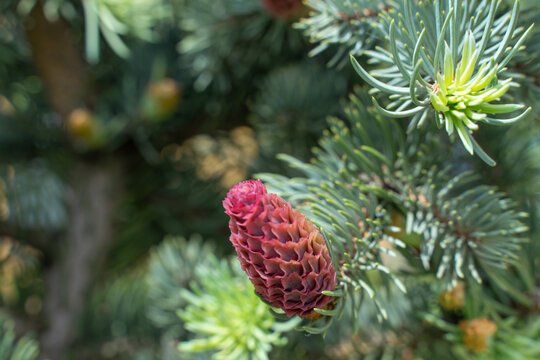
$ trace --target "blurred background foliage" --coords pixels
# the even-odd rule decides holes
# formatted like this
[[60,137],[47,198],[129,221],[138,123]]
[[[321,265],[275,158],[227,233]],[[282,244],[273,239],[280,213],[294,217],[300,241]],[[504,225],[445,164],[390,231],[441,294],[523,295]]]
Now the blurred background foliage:
[[[281,190],[299,191],[289,177],[306,176],[298,162],[277,160],[276,155],[282,152],[308,164],[314,158],[326,159],[322,150],[311,152],[319,142],[338,162],[348,157],[331,149],[339,118],[366,125],[366,138],[393,160],[400,161],[396,144],[386,144],[365,88],[348,63],[352,52],[366,68],[374,66],[363,51],[378,49],[387,41],[377,31],[379,14],[396,8],[398,1],[387,0],[135,0],[5,0],[0,3],[0,355],[0,359],[360,359],[453,359],[457,358],[540,359],[540,281],[538,240],[525,244],[519,254],[528,270],[513,270],[508,281],[528,292],[524,295],[505,284],[484,289],[469,279],[449,289],[431,272],[401,265],[420,252],[419,246],[384,264],[397,271],[408,289],[406,295],[371,271],[365,275],[378,294],[378,306],[366,301],[358,315],[346,311],[324,338],[290,330],[297,323],[272,312],[255,296],[244,274],[238,271],[221,202],[231,186],[262,171],[285,176]],[[441,145],[426,153],[425,164],[454,165],[457,170],[469,170],[513,199],[518,210],[527,212],[528,238],[540,238],[540,121],[537,112],[510,128],[493,128],[480,132],[479,141],[499,164],[491,169],[442,138],[429,138],[425,143]],[[514,101],[536,106],[540,95],[539,27],[527,39],[526,48],[507,67],[522,87],[511,90]],[[404,233],[407,226],[400,209],[391,207],[383,216],[401,231],[394,236],[413,246],[417,235]],[[540,9],[536,1],[523,1],[519,27],[540,20]],[[406,176],[416,175],[428,185],[419,160]],[[380,308],[386,309],[386,321],[379,323]],[[341,169],[335,168],[325,179],[330,181]],[[503,313],[499,318],[489,320],[483,316]],[[487,302],[481,302],[483,291],[490,293]],[[410,145],[411,153],[427,149]],[[349,323],[356,318],[358,331]]]

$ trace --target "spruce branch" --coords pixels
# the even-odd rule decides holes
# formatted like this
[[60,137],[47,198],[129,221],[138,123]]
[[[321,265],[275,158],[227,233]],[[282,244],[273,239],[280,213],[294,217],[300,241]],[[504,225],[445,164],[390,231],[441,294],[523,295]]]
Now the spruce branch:
[[15,330],[15,323],[2,312],[0,315],[0,360],[33,360],[37,358],[39,353],[39,344],[33,337],[26,335],[19,339],[17,337]]
[[317,44],[310,52],[309,56],[315,56],[331,48],[336,51],[329,61],[328,65],[343,67],[346,63],[348,54],[360,54],[363,50],[372,48],[377,38],[376,33],[372,30],[377,27],[378,15],[396,5],[391,1],[360,0],[356,1],[338,0],[325,1],[319,0],[307,0],[306,4],[311,8],[310,16],[302,19],[294,26],[304,32],[311,42]]
[[[450,167],[436,166],[430,155],[437,159],[436,148],[422,143],[428,139],[412,136],[405,140],[395,120],[382,119],[374,109],[366,110],[365,101],[353,96],[351,103],[345,112],[349,115],[350,127],[340,120],[330,119],[330,128],[321,139],[319,148],[314,151],[315,158],[308,164],[285,155],[280,155],[289,165],[303,172],[305,177],[292,178],[274,175],[260,175],[270,188],[301,207],[309,219],[319,226],[329,245],[334,263],[337,267],[339,296],[344,298],[329,316],[339,316],[343,311],[344,304],[349,301],[353,312],[357,311],[358,303],[366,294],[377,301],[367,270],[378,270],[401,288],[401,281],[382,264],[380,253],[408,252],[421,263],[426,270],[434,269],[435,276],[442,279],[449,289],[461,278],[470,278],[481,283],[484,276],[501,288],[514,293],[516,299],[526,302],[517,290],[512,291],[507,281],[499,281],[489,274],[516,266],[521,246],[526,240],[527,228],[522,221],[526,214],[516,211],[514,203],[492,187],[477,184],[479,179],[470,172],[457,173]],[[405,232],[420,235],[420,244],[392,236],[388,207],[394,207],[406,214]],[[393,244],[394,249],[389,250],[381,246],[382,239]],[[327,319],[327,323],[319,329],[307,328],[311,331],[325,331],[332,319]]]
[[[169,3],[159,0],[82,0],[82,7],[85,24],[85,42],[86,59],[91,63],[98,63],[102,52],[100,44],[103,39],[118,56],[125,58],[131,56],[131,51],[125,40],[125,36],[131,36],[150,43],[157,38],[156,27],[161,22],[170,20],[171,7]],[[20,15],[28,15],[34,8],[43,6],[44,14],[48,21],[55,22],[63,17],[69,20],[76,20],[78,8],[72,2],[64,0],[45,0],[40,2],[35,0],[21,0],[16,7]]]
[[[335,318],[343,315],[346,307],[351,306],[352,322],[356,330],[359,324],[357,320],[359,306],[367,294],[378,311],[379,319],[387,318],[387,313],[376,297],[374,289],[377,285],[369,275],[370,271],[380,272],[388,280],[392,281],[403,291],[406,291],[400,280],[391,273],[381,260],[381,253],[394,253],[381,245],[381,241],[385,240],[398,247],[406,247],[402,241],[384,233],[390,230],[387,211],[379,202],[378,195],[391,195],[382,188],[386,172],[392,167],[392,161],[388,161],[384,154],[392,154],[394,145],[404,142],[397,131],[392,131],[392,126],[398,126],[394,121],[389,127],[386,121],[379,117],[379,121],[355,122],[355,128],[351,131],[338,119],[330,119],[330,130],[325,132],[318,149],[314,150],[316,158],[310,163],[305,163],[286,155],[279,156],[292,167],[303,172],[306,177],[289,179],[283,176],[264,174],[259,175],[269,186],[269,188],[294,203],[317,225],[327,241],[336,271],[339,286],[336,291],[327,294],[338,297],[336,307],[331,310],[315,310],[324,315],[323,319],[302,327],[306,331],[314,333],[325,333]],[[371,143],[371,130],[377,130],[384,134],[389,141],[379,149],[368,146],[362,146],[362,142]],[[356,119],[369,116],[367,111],[361,107],[352,106],[345,111]],[[359,99],[353,98],[353,102],[360,103]]]
[[40,253],[34,249],[8,237],[0,238],[0,297],[3,303],[13,305],[19,298],[19,288],[17,282],[24,274],[31,270],[36,270]]
[[448,169],[441,170],[433,167],[426,171],[422,170],[423,174],[412,174],[408,176],[419,180],[413,185],[407,184],[399,191],[403,194],[409,192],[410,196],[402,203],[407,208],[406,233],[419,233],[423,239],[420,249],[420,258],[425,269],[433,267],[438,278],[443,278],[448,287],[454,287],[458,279],[470,276],[478,282],[482,282],[478,267],[490,278],[496,269],[507,269],[517,264],[519,251],[526,239],[524,235],[529,229],[522,223],[527,214],[515,211],[515,204],[502,193],[496,191],[493,187],[478,185],[478,178],[468,171],[455,175]]
[[[257,139],[261,154],[266,159],[274,158],[276,153],[283,152],[304,159],[309,157],[310,148],[315,144],[326,125],[325,119],[329,115],[336,115],[341,113],[340,98],[346,94],[346,78],[313,63],[309,62],[296,65],[277,68],[266,76],[260,83],[260,92],[250,105],[252,113],[249,119],[256,133],[261,135]],[[265,171],[271,171],[268,167],[272,162],[265,162]],[[322,83],[329,85],[323,86],[318,86]],[[298,133],[304,134],[301,138]]]
[[[515,97],[524,103],[531,104],[532,108],[537,108],[539,103],[540,95],[540,28],[536,27],[532,31],[526,40],[523,51],[518,52],[514,57],[509,64],[509,70],[520,86],[512,92]],[[519,25],[528,24],[540,18],[540,8],[537,6],[521,12]]]
[[[291,31],[289,23],[271,18],[264,10],[260,1],[242,0],[198,0],[187,2],[180,15],[179,24],[185,35],[179,43],[177,48],[182,56],[182,62],[195,76],[194,88],[198,91],[203,91],[213,83],[220,91],[230,91],[235,81],[251,76],[250,69],[272,65],[281,60],[277,57],[286,50],[292,53],[302,44],[301,34]],[[251,64],[250,67],[238,64]]]
[[184,322],[186,328],[199,336],[179,343],[179,352],[184,353],[212,352],[212,360],[241,359],[268,360],[268,354],[273,346],[283,346],[287,340],[281,334],[291,330],[299,323],[299,319],[295,317],[287,321],[277,321],[270,311],[270,307],[263,303],[255,293],[253,286],[243,273],[238,262],[234,262],[233,267],[225,260],[220,261],[211,254],[205,263],[197,265],[195,273],[195,278],[190,285],[191,290],[181,289],[180,294],[188,306],[178,311],[178,315]]
[[450,137],[458,136],[468,153],[475,154],[492,167],[495,163],[473,138],[472,133],[479,128],[478,124],[505,125],[518,121],[531,111],[530,107],[523,110],[524,105],[499,101],[511,87],[517,85],[506,73],[506,65],[522,47],[533,26],[526,29],[517,26],[519,1],[515,2],[512,12],[498,15],[499,1],[427,1],[419,2],[403,1],[397,11],[391,10],[382,17],[380,29],[388,40],[389,50],[379,48],[362,52],[376,61],[389,66],[368,72],[355,58],[351,56],[353,66],[359,75],[377,92],[386,93],[390,102],[384,107],[374,98],[374,104],[384,116],[396,118],[410,118],[409,132],[431,120],[440,128],[444,127]]
[[175,336],[184,333],[183,325],[176,315],[177,311],[185,306],[186,302],[177,289],[185,288],[193,279],[196,265],[202,263],[214,250],[209,244],[205,244],[200,236],[193,236],[187,241],[183,238],[169,236],[156,248],[152,251],[149,261],[146,281],[149,301],[147,308],[147,315],[154,325]]
[[423,317],[426,322],[446,332],[446,339],[456,345],[452,347],[452,355],[457,359],[488,359],[501,360],[511,358],[529,360],[537,359],[540,354],[540,344],[538,340],[540,325],[540,318],[525,320],[512,316],[502,319],[490,319],[478,313],[468,315],[467,319],[461,320],[456,324],[440,318],[440,314],[424,314]]
[[134,269],[118,274],[111,274],[97,284],[89,296],[88,303],[82,315],[84,327],[80,330],[84,332],[79,336],[91,338],[95,341],[99,340],[126,341],[130,346],[123,350],[119,350],[119,357],[123,351],[126,357],[129,348],[141,347],[146,336],[153,334],[155,330],[149,323],[148,318],[144,316],[145,310],[152,305],[152,299],[147,296],[149,289],[147,282],[140,280],[146,275],[143,266],[138,266]]
[[60,230],[66,225],[68,216],[65,203],[65,186],[61,179],[43,164],[38,162],[22,165],[9,165],[0,171],[0,189],[3,211],[2,219],[15,226],[28,231],[45,230],[52,232]]

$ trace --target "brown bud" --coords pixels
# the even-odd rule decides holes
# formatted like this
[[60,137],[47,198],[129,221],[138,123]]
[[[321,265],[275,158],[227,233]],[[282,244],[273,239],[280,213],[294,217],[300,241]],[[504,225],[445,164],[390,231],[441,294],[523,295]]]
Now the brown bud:
[[143,106],[144,117],[152,119],[161,119],[170,115],[178,108],[180,101],[182,91],[181,87],[177,81],[171,78],[166,78],[150,84],[147,89],[146,95]]
[[12,115],[15,113],[15,109],[11,102],[4,96],[0,94],[0,114],[5,115]]
[[391,211],[390,214],[390,222],[391,220],[390,226],[394,227],[395,228],[399,228],[399,230],[395,232],[388,230],[384,232],[385,234],[393,237],[398,239],[402,239],[405,234],[405,217],[400,213],[396,211]]
[[440,304],[442,308],[446,310],[451,311],[461,308],[465,305],[465,284],[462,282],[458,282],[452,289],[448,291],[444,291],[444,292],[440,294],[438,299]]
[[80,141],[87,141],[91,139],[94,134],[94,120],[93,116],[91,112],[85,109],[80,108],[72,111],[68,117],[67,122],[67,129],[70,135],[76,139]]
[[487,337],[493,335],[497,329],[497,325],[485,317],[469,320],[464,320],[459,323],[459,326],[462,331],[464,336],[463,341],[467,348],[477,353],[483,352],[487,350]]
[[264,8],[268,13],[274,17],[281,19],[288,20],[297,18],[302,16],[306,13],[307,9],[304,5],[302,0],[262,0],[262,4]]

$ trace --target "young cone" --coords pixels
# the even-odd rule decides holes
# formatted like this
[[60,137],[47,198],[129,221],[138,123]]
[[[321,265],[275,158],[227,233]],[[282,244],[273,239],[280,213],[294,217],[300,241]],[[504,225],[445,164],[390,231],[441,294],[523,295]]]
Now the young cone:
[[275,194],[268,194],[263,183],[257,180],[247,180],[232,187],[223,203],[226,212],[230,217],[229,225],[231,232],[230,239],[236,249],[242,268],[248,275],[259,295],[273,306],[283,309],[288,316],[298,315],[302,317],[317,318],[319,314],[313,308],[328,308],[333,297],[321,293],[326,290],[334,290],[336,283],[336,276],[325,240],[312,223],[300,212],[292,208],[290,204]]
[[304,5],[302,0],[262,0],[262,4],[265,10],[271,15],[277,18],[288,20],[294,19],[299,17],[307,13],[307,9]]

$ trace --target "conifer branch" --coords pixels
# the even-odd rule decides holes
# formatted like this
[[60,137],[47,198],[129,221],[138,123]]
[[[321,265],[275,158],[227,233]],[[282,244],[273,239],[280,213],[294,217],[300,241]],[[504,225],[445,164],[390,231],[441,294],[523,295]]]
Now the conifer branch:
[[[365,110],[364,102],[353,96],[347,111],[351,127],[336,119],[330,120],[330,130],[325,133],[311,163],[307,164],[287,156],[280,156],[291,166],[304,172],[306,177],[290,179],[274,175],[260,175],[273,190],[301,206],[307,217],[319,226],[326,238],[338,273],[338,282],[344,295],[335,315],[340,315],[342,303],[350,302],[353,313],[358,310],[359,294],[365,294],[377,301],[373,286],[366,274],[366,270],[376,270],[388,276],[398,287],[403,287],[398,277],[381,264],[380,254],[394,252],[380,247],[381,240],[390,241],[396,249],[405,248],[415,253],[419,249],[418,258],[426,270],[433,268],[437,277],[443,279],[448,288],[454,287],[458,279],[470,277],[482,283],[482,275],[496,269],[512,267],[518,260],[516,256],[526,238],[527,227],[521,222],[525,214],[515,211],[515,205],[501,193],[488,186],[476,186],[478,179],[469,172],[456,173],[451,167],[443,168],[430,164],[430,153],[436,159],[435,148],[430,149],[415,136],[405,140],[395,122],[377,116],[374,112]],[[391,205],[402,210],[407,217],[404,227],[408,234],[418,234],[422,241],[417,245],[391,236],[390,217],[387,210]],[[381,309],[382,317],[386,313]]]
[[340,0],[323,1],[319,0],[307,0],[306,4],[311,8],[310,16],[300,20],[294,27],[302,30],[312,43],[317,44],[310,52],[309,56],[315,56],[331,48],[336,51],[329,61],[329,66],[344,66],[347,62],[347,53],[360,54],[362,50],[371,48],[375,44],[377,37],[373,30],[376,26],[380,14],[389,10],[396,4],[392,1],[384,1],[362,0],[353,2]]
[[532,110],[521,104],[509,104],[500,100],[512,86],[518,85],[506,74],[506,66],[521,48],[534,26],[532,25],[525,30],[517,26],[519,1],[515,2],[511,13],[498,15],[499,1],[471,1],[466,3],[450,0],[416,2],[403,1],[397,10],[391,10],[381,17],[380,29],[385,38],[389,39],[390,52],[382,48],[363,52],[380,63],[389,66],[368,72],[355,58],[351,56],[353,66],[359,75],[377,92],[386,93],[390,98],[398,96],[398,100],[392,102],[385,108],[375,102],[378,109],[386,116],[410,118],[409,130],[422,126],[428,121],[432,121],[440,128],[444,127],[450,138],[459,137],[465,148],[471,154],[475,154],[492,167],[496,162],[481,148],[471,134],[479,128],[479,122],[494,125],[506,125],[520,120]]

